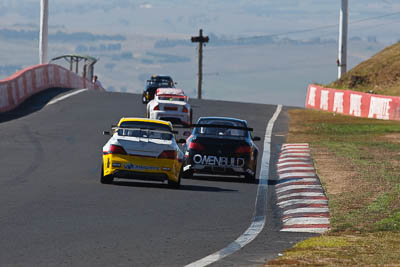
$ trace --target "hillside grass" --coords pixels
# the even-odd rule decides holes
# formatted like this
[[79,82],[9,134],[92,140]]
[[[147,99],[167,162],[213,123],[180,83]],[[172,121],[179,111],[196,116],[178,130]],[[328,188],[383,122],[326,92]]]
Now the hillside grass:
[[400,96],[400,42],[388,47],[367,60],[361,63],[349,71],[339,80],[325,86],[327,87],[339,89],[347,89],[364,92],[371,92],[377,94],[396,96]]
[[328,233],[300,242],[291,249],[285,251],[283,256],[269,262],[266,266],[278,265],[283,266],[350,266],[354,265],[361,266],[379,265],[392,266],[400,266],[400,122],[365,119],[338,115],[326,112],[309,110],[290,110],[290,128],[287,139],[287,143],[301,143],[305,142],[310,144],[316,169],[328,197],[331,216],[331,229]]

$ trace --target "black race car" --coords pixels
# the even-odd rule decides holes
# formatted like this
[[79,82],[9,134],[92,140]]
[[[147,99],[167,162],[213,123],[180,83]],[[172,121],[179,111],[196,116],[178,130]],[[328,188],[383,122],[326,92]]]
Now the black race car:
[[142,96],[142,104],[146,104],[151,101],[154,97],[155,93],[158,88],[172,88],[176,87],[174,82],[170,76],[162,75],[153,75],[150,80],[147,80]]
[[257,167],[258,148],[253,141],[259,141],[260,137],[252,137],[250,133],[252,129],[248,128],[247,121],[233,118],[217,117],[201,117],[195,125],[191,135],[187,139],[184,149],[185,156],[183,169],[185,178],[190,178],[195,173],[199,173],[224,175],[244,175],[249,181],[255,180]]

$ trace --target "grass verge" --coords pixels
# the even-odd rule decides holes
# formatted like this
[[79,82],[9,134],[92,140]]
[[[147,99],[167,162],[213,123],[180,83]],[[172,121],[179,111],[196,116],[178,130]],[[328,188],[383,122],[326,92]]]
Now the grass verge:
[[400,266],[400,122],[365,119],[345,116],[320,111],[304,110],[290,110],[291,119],[287,143],[305,142],[310,144],[316,169],[329,199],[329,206],[331,214],[331,231],[323,235],[300,242],[291,249],[284,252],[283,256],[269,262],[266,266],[278,265],[282,266],[307,265],[315,266],[320,265],[345,266],[356,265],[360,266],[371,265]]

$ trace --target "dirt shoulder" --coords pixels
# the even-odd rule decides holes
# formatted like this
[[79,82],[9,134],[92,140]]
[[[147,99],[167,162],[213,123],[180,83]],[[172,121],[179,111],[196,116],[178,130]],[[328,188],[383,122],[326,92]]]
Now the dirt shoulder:
[[364,119],[345,116],[324,112],[298,109],[290,111],[290,127],[287,143],[309,143],[316,169],[328,197],[331,216],[331,231],[323,235],[303,241],[284,253],[283,256],[269,262],[266,266],[278,265],[283,266],[314,265],[362,265],[377,265],[400,266],[400,134],[400,122]]

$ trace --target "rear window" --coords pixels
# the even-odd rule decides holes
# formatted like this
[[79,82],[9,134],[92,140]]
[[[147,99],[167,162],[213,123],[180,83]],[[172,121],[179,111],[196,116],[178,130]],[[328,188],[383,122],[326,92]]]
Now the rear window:
[[121,136],[125,136],[143,138],[156,139],[167,140],[171,140],[173,137],[172,133],[160,132],[156,130],[151,130],[131,129],[127,128],[125,129],[118,129],[118,135]]
[[151,77],[151,81],[156,81],[160,82],[164,81],[168,82],[172,82],[172,78],[168,76],[156,76],[154,77],[155,76]]
[[228,126],[226,127],[196,127],[195,130],[195,134],[200,135],[216,136],[233,137],[246,137],[248,136],[248,132],[247,130],[239,129],[235,129],[229,128],[229,126],[236,127],[247,127],[245,123],[237,121],[224,120],[212,119],[207,119],[205,120],[201,120],[197,123],[203,125],[217,125]]
[[167,88],[173,88],[174,86],[175,85],[171,82],[167,81],[163,80],[165,81],[149,81],[148,83],[148,87]]
[[170,131],[172,130],[169,125],[162,124],[158,123],[141,121],[123,121],[119,126],[119,127],[124,128],[137,128],[148,129],[157,130]]
[[169,133],[172,129],[168,125],[150,122],[138,121],[124,121],[118,126],[125,129],[118,129],[118,136],[128,136],[135,137],[150,138],[155,139],[170,140],[173,138],[173,134]]

